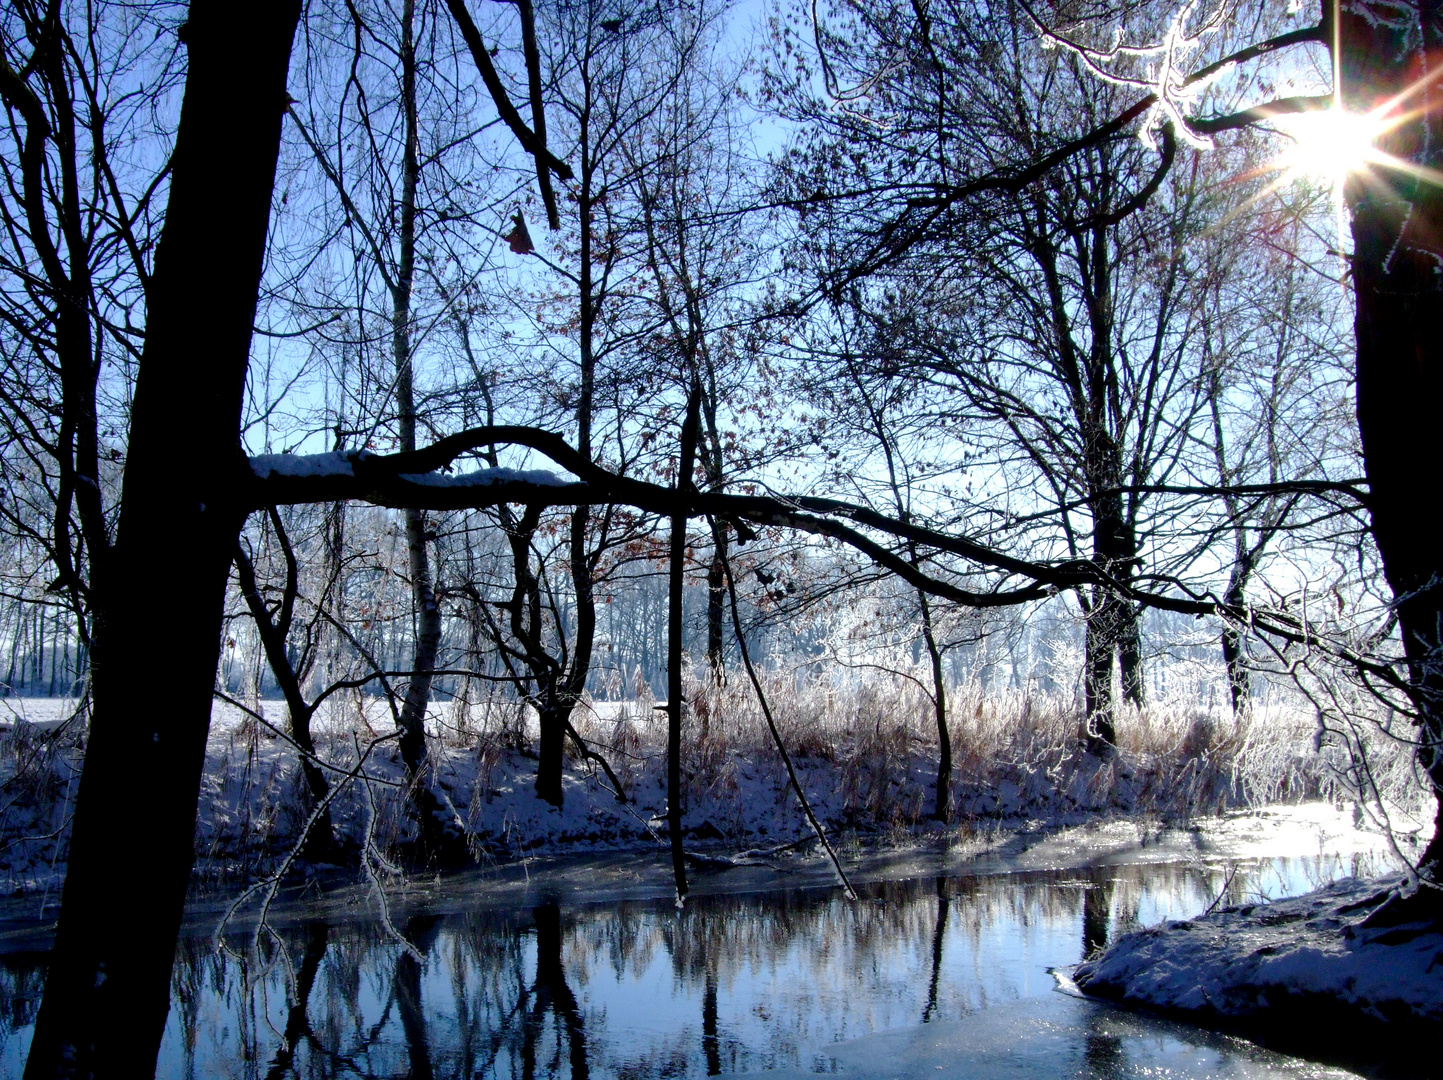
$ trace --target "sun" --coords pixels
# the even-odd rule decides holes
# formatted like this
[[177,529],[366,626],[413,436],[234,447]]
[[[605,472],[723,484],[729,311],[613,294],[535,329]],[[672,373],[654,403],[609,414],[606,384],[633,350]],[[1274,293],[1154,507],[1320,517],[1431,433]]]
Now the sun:
[[1277,117],[1277,126],[1291,142],[1277,157],[1277,166],[1292,176],[1313,178],[1340,189],[1349,175],[1385,160],[1386,156],[1376,145],[1376,140],[1388,130],[1388,120],[1373,113],[1355,113],[1336,108]]

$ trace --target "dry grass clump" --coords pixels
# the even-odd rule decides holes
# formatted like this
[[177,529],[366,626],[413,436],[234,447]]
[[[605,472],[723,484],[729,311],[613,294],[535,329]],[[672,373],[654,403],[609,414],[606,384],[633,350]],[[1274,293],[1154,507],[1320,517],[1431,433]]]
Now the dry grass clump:
[[[86,739],[87,702],[56,698],[35,704],[13,699],[0,700],[0,869],[0,891],[22,891],[51,885],[57,867],[63,868],[68,846],[74,794],[79,780],[79,758]],[[31,711],[28,704],[40,705]]]
[[[952,816],[1053,815],[1066,812],[1112,810],[1184,817],[1238,806],[1339,795],[1341,789],[1334,761],[1312,750],[1313,719],[1299,709],[1274,705],[1256,708],[1242,718],[1188,701],[1164,701],[1141,708],[1118,708],[1119,753],[1104,761],[1084,751],[1082,710],[1064,697],[1013,690],[986,690],[975,680],[948,690],[948,728],[953,751]],[[828,773],[840,821],[913,824],[933,809],[938,752],[934,704],[921,670],[870,671],[865,678],[838,678],[773,671],[763,676],[764,689],[786,746],[800,766]],[[689,698],[699,722],[694,724],[687,767],[695,794],[727,787],[740,762],[780,764],[749,682],[735,675],[722,685],[710,679],[692,681]]]

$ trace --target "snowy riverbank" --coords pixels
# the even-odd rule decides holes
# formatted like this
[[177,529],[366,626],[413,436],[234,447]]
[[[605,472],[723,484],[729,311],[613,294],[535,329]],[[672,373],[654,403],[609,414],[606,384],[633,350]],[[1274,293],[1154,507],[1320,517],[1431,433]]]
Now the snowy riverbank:
[[[1118,825],[1129,842],[1233,810],[1287,804],[1332,793],[1328,763],[1313,753],[1296,715],[1261,715],[1245,727],[1197,713],[1156,708],[1130,718],[1120,753],[1103,760],[1081,750],[1075,716],[1053,702],[958,696],[951,825],[931,821],[936,750],[926,742],[926,714],[893,695],[775,691],[778,718],[809,799],[846,860],[879,851],[989,852],[1019,836],[1056,835],[1069,827]],[[568,760],[562,810],[536,798],[529,718],[515,708],[438,706],[430,720],[430,781],[481,867],[568,854],[655,851],[665,840],[664,727],[651,701],[589,705],[575,720],[590,744],[605,753],[627,797],[619,802],[605,775],[582,760]],[[309,806],[279,702],[251,703],[261,720],[223,702],[214,712],[198,809],[196,883],[199,891],[230,891],[271,872],[294,846]],[[56,897],[64,874],[69,815],[86,742],[83,720],[61,699],[0,700],[0,895]],[[736,689],[713,701],[698,689],[693,706],[711,705],[709,728],[688,738],[684,814],[688,849],[726,853],[777,848],[811,836],[748,695]],[[415,827],[402,799],[402,773],[389,712],[378,699],[354,699],[317,715],[312,732],[337,794],[331,808],[338,864],[354,867],[368,835],[376,853],[402,852]],[[1352,805],[1338,803],[1279,855],[1354,849]],[[1236,826],[1212,824],[1206,830],[1215,836]],[[358,778],[358,752],[367,757]]]
[[[1400,875],[1370,879],[1348,878],[1299,897],[1227,907],[1190,921],[1171,921],[1124,936],[1098,956],[1082,962],[1069,976],[1080,992],[1206,1026],[1236,1031],[1281,1048],[1368,1065],[1372,1059],[1397,1061],[1408,1046],[1434,1050],[1443,1031],[1443,930],[1435,921],[1378,920],[1390,925],[1367,926],[1368,918],[1400,883]],[[1419,1075],[1437,1075],[1420,1061]]]

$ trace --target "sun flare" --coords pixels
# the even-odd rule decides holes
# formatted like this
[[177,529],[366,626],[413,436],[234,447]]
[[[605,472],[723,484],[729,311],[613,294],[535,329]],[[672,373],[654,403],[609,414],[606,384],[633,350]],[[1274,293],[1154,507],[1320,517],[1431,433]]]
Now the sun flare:
[[1307,112],[1279,118],[1279,127],[1292,142],[1278,157],[1278,166],[1294,176],[1307,176],[1340,187],[1349,175],[1384,158],[1383,152],[1377,148],[1376,141],[1388,128],[1387,120],[1371,113],[1359,114],[1335,108],[1321,111]]

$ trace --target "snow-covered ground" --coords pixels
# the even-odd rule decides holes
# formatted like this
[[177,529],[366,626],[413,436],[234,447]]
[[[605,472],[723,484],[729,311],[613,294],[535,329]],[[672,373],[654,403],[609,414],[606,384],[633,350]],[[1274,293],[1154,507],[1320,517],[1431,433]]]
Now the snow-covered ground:
[[[1399,1044],[1435,1047],[1443,1028],[1443,927],[1428,920],[1372,927],[1364,921],[1400,884],[1402,876],[1368,880],[1348,878],[1302,896],[1225,908],[1189,921],[1170,921],[1125,936],[1060,979],[1086,994],[1166,1014],[1207,1026],[1220,1026],[1318,1054],[1367,1059],[1374,1052],[1397,1059]],[[1438,1075],[1430,1065],[1420,1064],[1419,1076]]]
[[[952,826],[930,822],[936,772],[926,713],[891,698],[789,696],[779,688],[773,704],[808,798],[844,852],[927,842],[965,845],[975,836],[1127,818],[1149,827],[1277,800],[1290,801],[1330,794],[1325,766],[1308,755],[1309,739],[1289,718],[1241,729],[1199,723],[1196,717],[1153,714],[1134,718],[1121,754],[1105,762],[1081,751],[1073,715],[1028,704],[1007,715],[990,699],[958,700]],[[534,718],[515,706],[436,707],[428,720],[432,784],[483,866],[545,853],[652,849],[665,840],[664,720],[651,701],[589,705],[574,716],[577,727],[609,760],[627,798],[620,802],[602,771],[578,758],[568,759],[563,809],[553,808],[535,797]],[[196,828],[197,884],[229,890],[272,871],[295,844],[309,808],[280,701],[259,701],[250,706],[263,720],[220,702],[213,715]],[[53,894],[64,875],[67,827],[83,749],[83,725],[62,699],[0,699],[0,895]],[[771,848],[811,836],[746,690],[713,701],[706,738],[693,728],[688,737],[684,818],[689,849]],[[402,796],[403,774],[389,708],[377,698],[351,698],[317,715],[312,731],[330,782],[341,787],[330,809],[340,850],[353,858],[369,834],[379,851],[394,850],[415,833]],[[707,700],[700,691],[689,698],[698,712]]]

